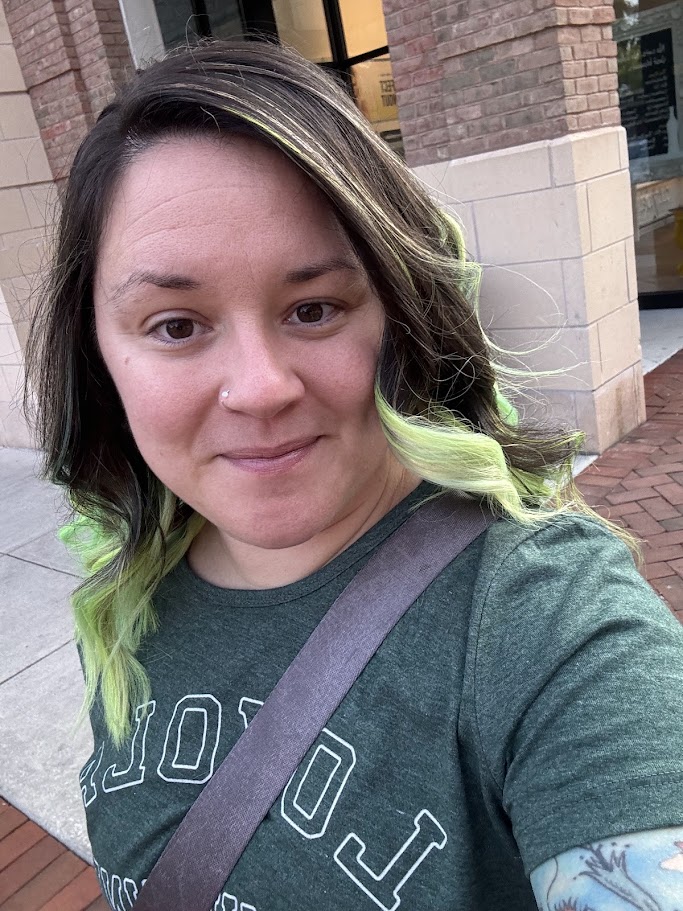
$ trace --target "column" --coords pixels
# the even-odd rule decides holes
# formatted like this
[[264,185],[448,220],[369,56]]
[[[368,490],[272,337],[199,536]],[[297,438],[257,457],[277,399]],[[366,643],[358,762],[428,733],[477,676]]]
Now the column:
[[627,146],[619,115],[615,46],[611,33],[614,7],[599,0],[568,3],[555,0],[455,0],[425,0],[412,6],[405,0],[385,0],[386,19],[407,161],[438,198],[463,220],[470,255],[485,265],[481,304],[482,321],[498,345],[522,353],[513,362],[531,369],[563,372],[525,383],[533,395],[521,407],[538,416],[533,391],[542,389],[549,421],[585,430],[587,452],[601,452],[645,419]]

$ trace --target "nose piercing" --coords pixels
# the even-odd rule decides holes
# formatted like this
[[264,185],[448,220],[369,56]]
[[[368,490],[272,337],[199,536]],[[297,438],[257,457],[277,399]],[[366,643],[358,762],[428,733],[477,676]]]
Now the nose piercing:
[[220,393],[219,399],[221,403],[221,404],[225,404],[226,401],[229,395],[230,390],[225,389],[227,390],[222,390]]

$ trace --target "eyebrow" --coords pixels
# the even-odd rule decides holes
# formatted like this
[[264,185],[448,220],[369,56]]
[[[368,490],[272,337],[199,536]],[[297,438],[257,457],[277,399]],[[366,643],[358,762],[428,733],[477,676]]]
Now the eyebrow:
[[[189,277],[173,273],[160,273],[144,269],[135,271],[126,279],[115,287],[110,297],[110,303],[119,303],[131,289],[142,285],[149,284],[159,288],[179,291],[193,291],[201,289],[203,283]],[[289,271],[285,275],[284,280],[285,284],[301,284],[315,279],[336,271],[347,271],[358,273],[358,266],[351,261],[341,258],[332,258],[321,262],[305,265]]]
[[307,282],[332,272],[345,270],[358,273],[358,266],[349,260],[341,258],[332,258],[321,262],[301,267],[287,272],[285,276],[285,282],[288,284],[297,284]]
[[188,277],[172,273],[157,273],[150,270],[137,270],[113,289],[109,299],[114,304],[119,304],[130,290],[141,285],[150,284],[160,288],[181,291],[198,290],[201,286],[201,282]]

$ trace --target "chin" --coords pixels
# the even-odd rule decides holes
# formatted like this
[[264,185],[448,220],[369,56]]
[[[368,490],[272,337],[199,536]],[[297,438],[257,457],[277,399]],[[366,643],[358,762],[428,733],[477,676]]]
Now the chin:
[[315,526],[296,527],[292,528],[291,523],[286,526],[260,530],[252,528],[246,529],[222,528],[231,538],[251,547],[267,550],[284,550],[306,544],[319,532],[319,528]]
[[225,516],[209,517],[209,521],[226,535],[247,545],[270,550],[291,548],[304,544],[335,522],[337,512],[330,508],[323,510],[303,510],[293,507],[286,510],[261,511],[243,510],[237,522],[235,512]]

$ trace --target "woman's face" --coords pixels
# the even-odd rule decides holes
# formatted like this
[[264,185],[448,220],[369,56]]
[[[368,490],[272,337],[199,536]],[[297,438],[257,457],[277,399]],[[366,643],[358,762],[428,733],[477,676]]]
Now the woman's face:
[[226,142],[198,139],[168,140],[141,153],[128,168],[117,190],[101,243],[95,286],[96,332],[102,355],[120,395],[135,442],[149,467],[173,492],[231,538],[263,547],[278,548],[303,543],[345,517],[383,484],[396,466],[379,424],[373,397],[373,384],[383,325],[383,309],[323,195],[284,156],[254,141],[234,137]]

